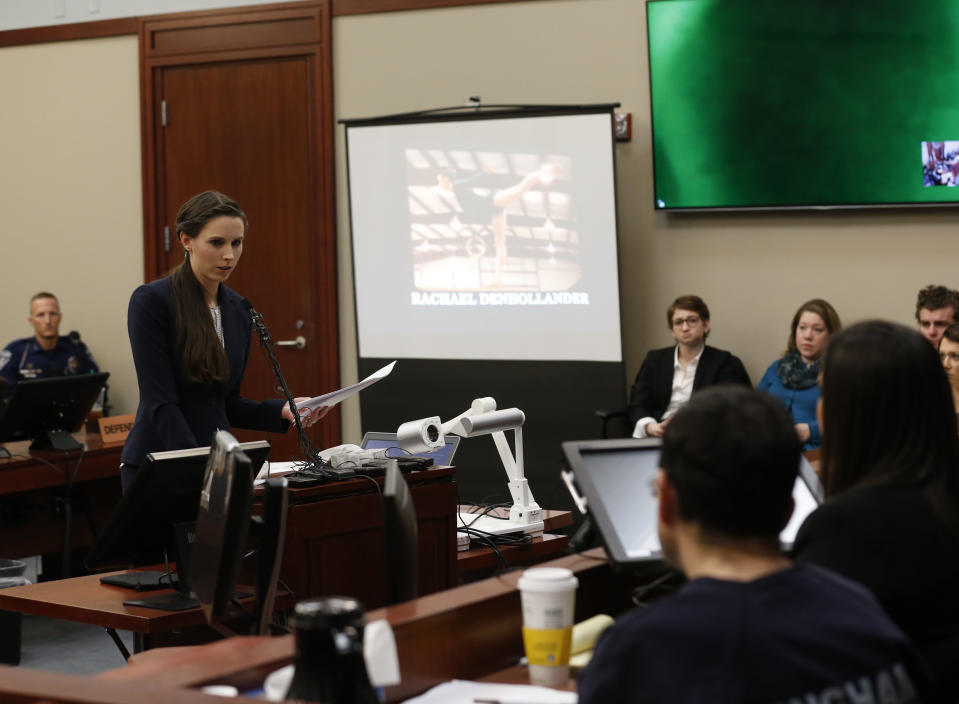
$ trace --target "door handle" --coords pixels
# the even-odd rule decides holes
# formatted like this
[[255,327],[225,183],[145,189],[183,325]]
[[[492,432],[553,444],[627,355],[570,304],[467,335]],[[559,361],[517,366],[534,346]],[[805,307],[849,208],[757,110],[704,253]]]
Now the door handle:
[[277,347],[293,347],[297,349],[304,349],[307,343],[306,338],[301,335],[292,340],[286,340],[278,341],[275,343]]

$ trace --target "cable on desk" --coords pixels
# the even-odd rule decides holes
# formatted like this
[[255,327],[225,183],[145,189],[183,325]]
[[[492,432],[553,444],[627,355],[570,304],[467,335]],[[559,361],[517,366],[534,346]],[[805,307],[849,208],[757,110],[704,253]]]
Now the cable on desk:
[[[86,446],[82,445],[80,450],[75,467],[69,479],[68,485],[72,485],[75,481],[77,476],[85,454]],[[66,457],[64,462],[68,462],[69,454],[65,453]]]
[[458,512],[458,518],[463,527],[469,528],[481,518],[487,516],[491,518],[503,520],[508,520],[508,518],[500,516],[490,516],[491,511],[502,508],[509,508],[513,505],[509,503],[498,503],[485,506],[479,505],[473,505],[471,510],[465,513],[469,516],[476,516],[473,520],[467,523],[463,516],[463,512]]
[[[668,571],[656,579],[647,584],[636,587],[632,592],[631,599],[634,605],[645,608],[650,605],[646,598],[661,588],[666,594],[674,592],[685,579],[682,573],[670,568]],[[670,584],[672,580],[677,580],[677,584]]]
[[65,482],[68,478],[66,474],[61,468],[49,461],[39,457],[19,454],[13,454],[9,457],[12,459],[18,459],[38,462],[48,466],[55,470],[59,474],[63,475]]
[[507,568],[508,564],[505,558],[495,542],[489,539],[489,535],[474,529],[467,529],[462,531],[470,536],[471,541],[475,538],[477,542],[490,549],[499,560],[501,568]]
[[[355,478],[363,478],[371,481],[380,497],[381,503],[383,498],[382,490],[378,482],[373,478],[364,474],[357,474]],[[337,467],[352,468],[359,468],[362,466],[354,462],[346,462],[339,465]]]

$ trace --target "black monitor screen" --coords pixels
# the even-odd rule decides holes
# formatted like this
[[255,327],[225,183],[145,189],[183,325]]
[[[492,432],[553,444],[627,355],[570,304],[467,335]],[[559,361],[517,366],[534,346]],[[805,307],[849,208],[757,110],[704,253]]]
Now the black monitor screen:
[[[563,450],[580,491],[586,500],[589,514],[603,539],[611,559],[620,564],[639,563],[659,558],[662,554],[658,532],[658,475],[660,467],[661,440],[657,439],[563,442]],[[822,501],[822,485],[806,458],[800,456],[800,463],[792,494],[795,507],[790,521],[780,534],[780,543],[786,548],[792,545],[797,531],[805,518]]]
[[[151,453],[138,470],[134,481],[117,506],[85,560],[89,568],[121,568],[136,564],[155,564],[163,561],[163,552],[175,552],[176,544],[174,525],[196,522],[210,447]],[[256,469],[265,461],[271,448],[268,440],[239,444]]]
[[854,2],[824,0],[655,0],[646,4],[656,208],[666,209],[956,204],[959,200],[959,54],[953,50],[952,39],[959,31],[959,0],[873,0]]
[[246,548],[252,505],[253,478],[250,458],[241,450],[239,442],[227,431],[220,430],[215,434],[204,477],[200,498],[190,562],[189,583],[209,623],[223,614],[234,590],[243,552]]
[[0,442],[34,440],[31,449],[78,449],[79,445],[68,434],[79,430],[109,376],[107,372],[91,373],[22,381],[17,384],[13,394],[4,406],[0,418]]

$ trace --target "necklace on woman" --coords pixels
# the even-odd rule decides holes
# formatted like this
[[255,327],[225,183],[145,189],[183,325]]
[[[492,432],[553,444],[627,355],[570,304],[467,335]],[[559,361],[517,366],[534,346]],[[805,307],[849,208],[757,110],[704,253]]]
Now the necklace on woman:
[[215,329],[218,337],[222,345],[225,347],[225,343],[223,329],[221,308],[217,305],[209,307],[213,320]]

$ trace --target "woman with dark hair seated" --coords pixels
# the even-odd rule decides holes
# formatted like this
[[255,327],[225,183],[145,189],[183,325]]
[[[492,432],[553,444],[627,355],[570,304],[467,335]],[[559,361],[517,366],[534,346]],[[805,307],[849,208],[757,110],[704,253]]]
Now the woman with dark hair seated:
[[944,332],[939,342],[939,356],[951,388],[954,407],[957,415],[957,425],[959,425],[959,323],[953,323]]
[[821,471],[827,499],[801,526],[794,545],[794,559],[827,567],[870,588],[891,617],[911,637],[927,659],[949,701],[959,698],[959,455],[952,394],[935,352],[918,332],[893,323],[874,321],[854,325],[832,338],[823,362],[820,419],[824,434]]
[[759,390],[767,391],[781,400],[792,415],[796,430],[805,450],[818,448],[821,442],[820,432],[815,410],[820,394],[818,383],[821,357],[829,337],[841,330],[841,322],[834,308],[824,299],[813,299],[801,305],[794,315],[791,323],[786,352],[783,357],[772,363],[757,386]]

